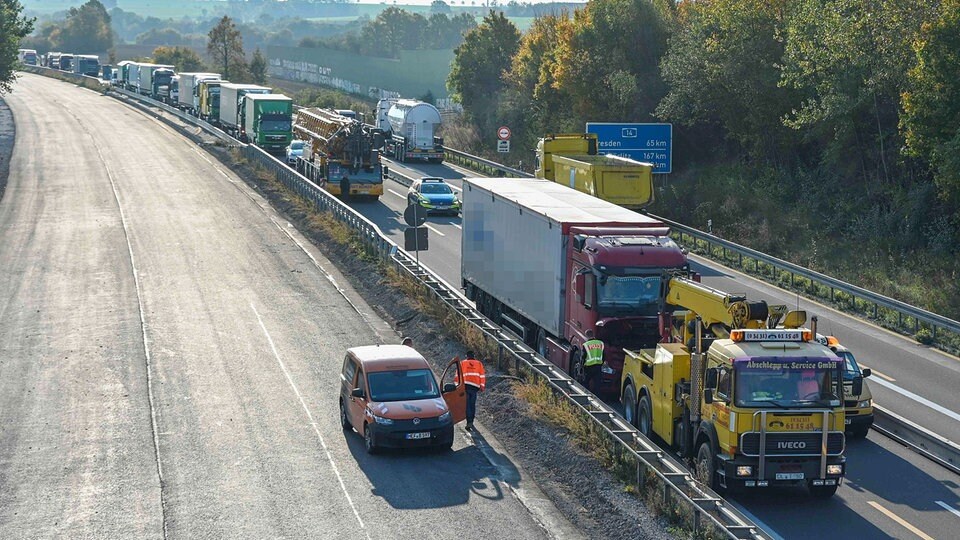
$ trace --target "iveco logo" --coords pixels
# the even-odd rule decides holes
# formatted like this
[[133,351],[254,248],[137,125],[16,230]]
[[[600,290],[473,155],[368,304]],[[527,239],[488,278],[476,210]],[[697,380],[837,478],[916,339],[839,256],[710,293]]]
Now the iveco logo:
[[777,442],[777,449],[806,449],[806,442],[791,441],[786,442]]
[[420,418],[414,418],[413,420],[413,424],[416,425],[418,425],[420,422],[421,421]]

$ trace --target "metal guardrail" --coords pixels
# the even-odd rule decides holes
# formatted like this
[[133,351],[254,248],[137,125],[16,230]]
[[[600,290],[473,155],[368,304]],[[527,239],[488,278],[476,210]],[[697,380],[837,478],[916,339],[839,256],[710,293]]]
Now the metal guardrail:
[[933,432],[884,408],[874,404],[874,429],[934,461],[955,473],[960,474],[960,445]]
[[[712,254],[715,247],[720,248],[723,259],[728,262],[732,253],[742,268],[744,259],[755,261],[755,271],[761,274],[761,264],[764,269],[769,268],[775,280],[782,274],[789,275],[791,286],[796,286],[796,278],[800,277],[820,286],[828,288],[830,301],[838,302],[837,293],[841,293],[849,297],[849,303],[855,308],[858,299],[873,305],[872,316],[875,320],[880,319],[880,308],[896,314],[898,328],[905,329],[912,320],[912,333],[917,333],[924,324],[931,329],[932,337],[936,338],[939,329],[960,336],[960,322],[885,296],[760,252],[688,226],[652,214],[650,215],[670,225],[682,244],[688,236],[695,242],[706,244],[708,251]],[[466,165],[482,173],[492,173],[520,177],[531,177],[532,175],[485,159],[446,147],[446,152],[459,164]]]
[[[384,235],[377,225],[276,158],[257,147],[235,141],[244,157],[268,170],[285,186],[313,204],[318,210],[330,212],[334,218],[350,227],[372,253],[425,286],[442,302],[497,343],[503,355],[513,359],[516,370],[523,369],[546,383],[556,395],[564,396],[572,406],[593,420],[609,442],[636,459],[636,482],[642,485],[646,480],[646,471],[651,471],[662,483],[664,500],[672,499],[691,510],[694,530],[701,528],[704,517],[732,539],[768,539],[772,537],[713,491],[703,485],[682,464],[641,434],[615,411],[515,337],[481,315],[465,297],[431,270],[417,263],[413,257]],[[139,94],[121,92],[128,96],[162,108],[173,114],[181,112]],[[219,135],[219,130],[190,115],[177,115],[186,121]]]

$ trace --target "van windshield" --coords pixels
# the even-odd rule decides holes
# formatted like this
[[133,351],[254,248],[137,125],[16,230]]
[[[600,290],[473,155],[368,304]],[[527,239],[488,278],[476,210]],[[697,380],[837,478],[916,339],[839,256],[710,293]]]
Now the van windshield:
[[429,369],[413,369],[367,373],[369,387],[370,401],[383,402],[428,399],[441,397],[433,374]]

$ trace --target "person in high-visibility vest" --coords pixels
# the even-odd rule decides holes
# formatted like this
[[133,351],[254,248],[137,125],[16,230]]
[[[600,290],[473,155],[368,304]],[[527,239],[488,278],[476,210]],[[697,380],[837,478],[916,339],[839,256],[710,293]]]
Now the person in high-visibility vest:
[[[466,430],[472,430],[476,411],[477,394],[485,389],[486,379],[485,371],[482,363],[476,359],[473,351],[468,350],[465,355],[466,358],[460,362],[460,370],[462,373],[467,398],[466,407]],[[459,372],[456,381],[459,385]]]
[[583,355],[584,377],[584,386],[591,391],[596,392],[592,386],[594,380],[599,381],[603,359],[604,343],[600,340],[595,338],[592,328],[585,331],[586,340],[583,344],[584,356]]

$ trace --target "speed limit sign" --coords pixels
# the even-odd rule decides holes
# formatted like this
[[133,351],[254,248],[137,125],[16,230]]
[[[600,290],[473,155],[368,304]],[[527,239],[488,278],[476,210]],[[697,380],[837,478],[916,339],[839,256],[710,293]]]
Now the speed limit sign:
[[498,129],[497,135],[499,140],[506,141],[510,139],[511,135],[511,130],[507,126],[503,126]]

